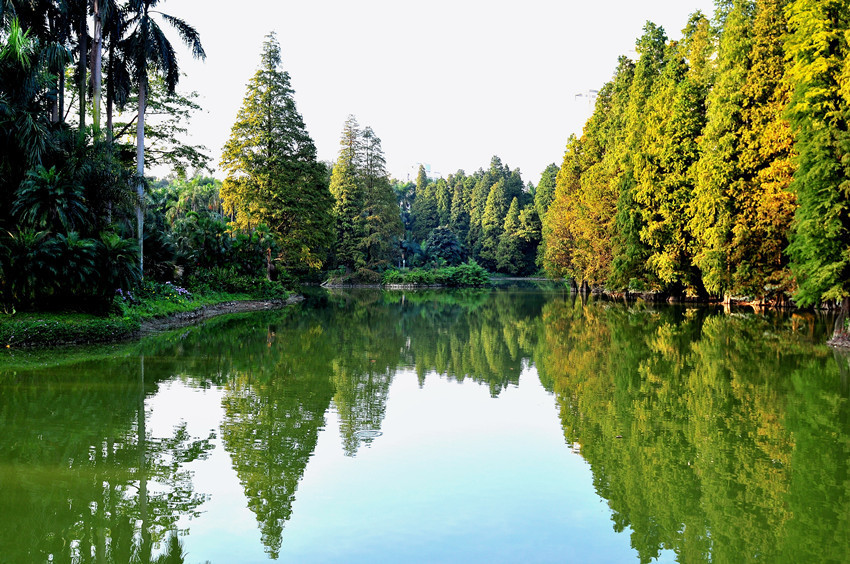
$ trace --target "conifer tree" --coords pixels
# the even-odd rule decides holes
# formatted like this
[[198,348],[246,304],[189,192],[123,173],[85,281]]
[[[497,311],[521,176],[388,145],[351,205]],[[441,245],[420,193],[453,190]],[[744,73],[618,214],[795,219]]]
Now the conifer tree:
[[361,131],[354,115],[349,115],[344,125],[340,140],[340,148],[338,158],[333,167],[329,189],[335,200],[333,212],[336,228],[336,241],[334,249],[334,256],[337,264],[352,270],[361,267],[366,263],[361,247],[365,229],[363,216],[364,198],[362,183],[358,181],[362,160]]
[[479,256],[483,266],[494,271],[498,267],[498,251],[499,243],[504,227],[504,222],[509,206],[508,191],[507,187],[508,183],[505,179],[501,179],[491,187],[481,219],[482,238]]
[[649,252],[640,235],[643,228],[642,218],[635,199],[635,167],[644,157],[641,149],[645,127],[646,107],[655,84],[664,67],[667,37],[663,29],[652,22],[647,22],[643,34],[635,44],[639,56],[629,88],[628,103],[624,121],[626,134],[620,152],[620,170],[616,180],[617,199],[614,237],[612,243],[612,267],[609,281],[612,288],[624,288],[629,286],[632,280],[647,279],[646,263]]
[[743,190],[736,197],[736,213],[733,220],[730,259],[733,266],[732,285],[736,293],[760,297],[792,291],[792,278],[785,253],[787,238],[797,201],[789,186],[794,170],[793,138],[788,123],[783,114],[790,98],[790,86],[786,78],[787,66],[784,55],[784,38],[787,33],[787,22],[784,12],[788,0],[757,0],[752,39],[751,68],[742,91],[745,101],[741,116],[744,126],[741,139],[740,172],[744,179]]
[[[690,234],[687,229],[693,188],[692,168],[698,160],[697,139],[701,133],[705,122],[705,99],[707,88],[702,76],[691,71],[695,68],[704,72],[707,55],[704,48],[690,53],[688,47],[705,44],[693,40],[695,35],[708,36],[708,20],[698,12],[691,18],[682,42],[668,46],[664,71],[656,81],[654,91],[647,104],[640,157],[635,163],[635,185],[634,196],[641,219],[640,239],[647,247],[647,267],[662,289],[677,295],[687,290],[691,293],[702,293],[701,278],[692,266]],[[695,67],[690,67],[685,61],[690,61]]]
[[221,164],[228,175],[221,188],[222,203],[226,211],[233,214],[238,228],[250,229],[264,223],[277,238],[281,253],[280,258],[286,266],[318,268],[323,262],[332,237],[332,224],[330,214],[332,198],[324,181],[323,167],[316,159],[316,150],[295,104],[289,74],[282,69],[280,47],[273,33],[265,37],[260,67],[250,81],[230,137],[224,147]]
[[[790,32],[787,44],[787,54],[791,62],[789,77],[795,85],[788,110],[788,115],[795,135],[798,166],[791,185],[797,196],[799,206],[795,214],[789,251],[798,286],[794,299],[801,305],[813,305],[825,300],[842,300],[842,312],[846,315],[850,301],[850,191],[850,63],[850,0],[795,0],[787,8]],[[836,326],[837,333],[845,330],[842,318]]]
[[576,197],[580,190],[581,172],[580,156],[582,151],[581,141],[574,136],[570,136],[562,163],[557,178],[555,196],[544,220],[542,228],[543,246],[543,265],[549,277],[569,277],[580,280],[584,279],[580,271],[576,266],[580,242],[574,230],[573,213]]
[[390,181],[380,140],[368,125],[362,135],[363,160],[362,181],[364,188],[364,204],[363,236],[360,245],[367,267],[385,266],[394,259],[397,251],[396,241],[404,235],[400,212]]
[[449,225],[460,241],[465,241],[469,230],[469,209],[472,187],[474,187],[474,177],[466,177],[462,170],[458,173],[453,179],[454,183],[449,222]]
[[554,198],[556,177],[559,169],[557,165],[553,163],[548,165],[541,175],[541,179],[536,188],[534,196],[534,200],[538,215],[541,219],[544,218],[552,201]]
[[424,243],[432,229],[439,226],[439,215],[437,207],[437,203],[434,190],[435,184],[429,182],[427,176],[424,166],[420,165],[417,177],[416,190],[416,194],[412,206],[412,236],[419,244]]
[[521,247],[521,230],[520,213],[518,201],[515,196],[511,202],[510,206],[504,221],[502,232],[500,236],[496,256],[496,265],[498,270],[512,274],[517,274],[522,270],[523,264],[523,255]]
[[696,178],[689,229],[694,238],[694,261],[701,271],[704,285],[708,291],[717,294],[728,293],[732,288],[732,265],[730,261],[732,228],[737,210],[735,195],[743,192],[743,179],[739,163],[741,148],[742,111],[744,103],[743,90],[749,70],[752,40],[750,35],[753,8],[751,0],[734,0],[730,5],[719,7],[718,18],[724,22],[719,41],[717,67],[715,83],[707,98],[707,121],[704,134],[700,142],[701,157],[697,166]]

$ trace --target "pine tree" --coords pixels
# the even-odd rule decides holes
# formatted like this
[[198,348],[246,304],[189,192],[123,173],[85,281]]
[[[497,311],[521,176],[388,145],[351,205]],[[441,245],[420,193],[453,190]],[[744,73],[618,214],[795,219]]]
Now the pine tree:
[[521,226],[519,204],[515,196],[511,202],[510,206],[504,221],[502,232],[500,236],[496,256],[496,266],[498,270],[512,274],[517,274],[523,269],[523,255],[521,247]]
[[[641,219],[640,239],[647,247],[646,267],[664,290],[677,295],[687,290],[691,294],[703,293],[701,279],[693,267],[690,251],[691,239],[688,226],[693,188],[692,168],[698,160],[697,140],[705,124],[705,99],[707,88],[702,76],[693,71],[685,61],[690,61],[703,72],[706,67],[705,41],[694,41],[694,36],[708,36],[708,20],[699,13],[691,17],[682,42],[668,47],[664,72],[656,81],[654,91],[647,104],[639,159],[635,163],[636,186],[633,194]],[[695,53],[689,52],[688,47],[701,46]]]
[[787,33],[787,21],[783,12],[789,0],[757,0],[751,54],[751,68],[742,91],[745,101],[741,114],[744,125],[741,138],[740,172],[744,179],[743,190],[736,197],[736,214],[733,220],[730,258],[733,268],[732,286],[736,293],[760,297],[791,291],[792,278],[785,253],[787,238],[796,205],[796,198],[789,188],[794,169],[793,139],[789,125],[783,114],[790,98],[790,86],[786,78],[787,66],[784,55],[784,38]]
[[454,178],[454,184],[450,214],[449,225],[460,241],[465,241],[469,230],[469,225],[470,219],[469,210],[472,187],[474,187],[474,178],[465,176],[461,170]]
[[752,45],[751,33],[753,8],[751,0],[734,0],[729,7],[720,6],[717,19],[723,21],[720,39],[715,83],[707,98],[707,121],[704,134],[700,142],[701,156],[697,167],[691,219],[689,229],[694,238],[694,261],[701,271],[704,285],[709,292],[720,294],[731,292],[733,286],[732,273],[733,266],[730,260],[732,228],[737,212],[736,194],[744,193],[743,180],[739,163],[741,149],[742,111],[744,103],[743,89],[749,71]]
[[364,204],[364,188],[358,178],[361,174],[360,168],[363,161],[361,134],[356,118],[352,115],[348,115],[340,139],[340,150],[332,171],[329,189],[335,200],[333,211],[336,228],[336,242],[334,248],[334,256],[337,264],[348,269],[358,269],[366,263],[362,250],[362,239],[365,231],[363,212]]
[[509,208],[508,189],[507,191],[508,182],[502,178],[491,187],[481,219],[482,237],[479,257],[484,267],[493,270],[498,267],[498,251],[499,243],[504,227],[504,219]]
[[541,175],[541,179],[536,188],[534,196],[534,200],[537,211],[540,218],[544,218],[552,201],[554,198],[556,177],[559,169],[557,165],[553,163],[548,165]]
[[[850,197],[850,81],[850,0],[795,0],[788,7],[790,35],[787,44],[787,54],[792,63],[788,74],[795,88],[787,111],[795,135],[798,166],[791,185],[797,196],[799,206],[795,214],[789,251],[798,286],[794,299],[801,305],[813,305],[825,300],[843,300],[842,310],[846,315],[850,300]],[[842,318],[837,325],[837,333],[844,330]]]
[[542,228],[543,246],[543,266],[550,277],[567,277],[583,279],[579,270],[575,265],[580,242],[574,230],[575,223],[573,220],[575,213],[574,203],[581,188],[581,168],[580,157],[582,150],[581,141],[574,136],[570,136],[562,163],[557,178],[555,196],[544,220]]
[[649,279],[646,264],[649,252],[640,235],[643,226],[642,217],[635,199],[636,179],[635,167],[645,158],[641,150],[645,128],[647,105],[654,87],[664,67],[667,37],[663,28],[647,21],[642,37],[636,42],[636,49],[639,55],[629,87],[628,104],[624,119],[625,138],[618,153],[620,160],[615,191],[617,195],[614,236],[612,243],[612,264],[609,282],[612,288],[624,288],[629,286],[633,280]]
[[372,268],[389,264],[396,258],[398,247],[396,243],[404,234],[400,211],[390,181],[380,140],[367,125],[362,134],[363,161],[362,180],[364,187],[364,211],[363,236],[360,247],[364,255],[367,267]]
[[249,82],[242,106],[224,148],[221,164],[228,175],[221,188],[222,203],[226,211],[234,214],[236,224],[245,230],[265,223],[277,239],[281,252],[280,258],[286,266],[318,268],[322,264],[332,237],[332,224],[330,214],[332,198],[324,181],[323,167],[316,159],[316,149],[296,108],[288,72],[282,70],[280,47],[272,32],[264,41],[260,68]]
[[435,183],[429,183],[424,166],[420,165],[417,179],[415,197],[411,208],[412,222],[412,234],[413,239],[420,243],[424,243],[432,229],[439,226],[439,217],[434,189]]

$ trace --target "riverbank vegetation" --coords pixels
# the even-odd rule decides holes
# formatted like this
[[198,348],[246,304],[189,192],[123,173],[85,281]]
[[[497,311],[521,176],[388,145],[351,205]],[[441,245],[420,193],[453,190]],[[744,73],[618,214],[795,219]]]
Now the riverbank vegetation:
[[615,290],[651,290],[671,295],[745,297],[779,305],[792,296],[797,305],[810,306],[841,300],[846,310],[850,293],[846,248],[850,242],[847,125],[850,114],[848,39],[850,4],[845,1],[736,0],[718,3],[714,19],[694,13],[679,40],[671,40],[662,28],[648,22],[636,44],[637,60],[621,57],[610,82],[600,89],[594,112],[580,137],[571,137],[557,179],[553,202],[543,222],[543,261],[547,272]]
[[[344,122],[335,162],[322,163],[298,109],[276,37],[269,33],[220,160],[225,181],[203,175],[211,160],[204,148],[179,141],[197,107],[194,95],[177,92],[180,73],[170,35],[178,36],[193,57],[206,57],[199,36],[189,23],[160,14],[157,0],[72,5],[56,0],[3,3],[0,15],[0,302],[6,312],[70,310],[100,314],[121,312],[114,290],[137,288],[142,280],[179,285],[196,295],[217,291],[278,297],[300,280],[320,281],[330,278],[369,283],[454,280],[439,270],[475,264],[492,273],[528,275],[540,272],[608,290],[702,299],[742,297],[765,304],[815,306],[840,302],[850,311],[847,247],[850,242],[847,145],[850,6],[846,0],[736,0],[718,3],[714,16],[694,13],[677,41],[650,21],[636,44],[637,58],[621,57],[580,137],[570,137],[561,166],[547,166],[535,187],[495,155],[487,167],[433,179],[422,165],[414,182],[390,178],[378,133],[351,116]],[[163,181],[145,177],[145,165],[166,163],[174,173]]]

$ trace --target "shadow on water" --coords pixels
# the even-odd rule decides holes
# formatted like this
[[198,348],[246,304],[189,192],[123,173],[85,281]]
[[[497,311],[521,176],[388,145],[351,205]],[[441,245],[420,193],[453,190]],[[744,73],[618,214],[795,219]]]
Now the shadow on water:
[[814,317],[674,306],[582,301],[562,287],[493,290],[386,292],[371,290],[314,291],[297,308],[220,318],[116,348],[101,349],[41,368],[6,362],[0,371],[0,546],[8,561],[149,562],[177,549],[169,536],[179,518],[197,513],[210,492],[196,492],[186,465],[209,456],[216,435],[192,437],[179,425],[170,436],[153,436],[147,426],[150,399],[167,383],[179,378],[191,386],[222,389],[221,445],[227,450],[269,557],[280,556],[297,491],[330,409],[339,414],[343,453],[353,458],[364,445],[360,431],[382,429],[392,380],[402,371],[414,371],[421,387],[435,377],[484,386],[494,398],[518,383],[529,366],[556,400],[565,439],[590,464],[595,491],[611,508],[612,528],[629,536],[639,561],[648,562],[669,550],[681,561],[845,561],[850,543],[850,410],[848,403],[849,355],[826,348],[827,324]]

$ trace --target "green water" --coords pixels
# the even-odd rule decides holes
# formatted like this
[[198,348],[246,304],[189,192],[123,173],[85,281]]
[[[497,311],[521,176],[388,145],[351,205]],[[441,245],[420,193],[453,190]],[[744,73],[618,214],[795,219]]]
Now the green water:
[[[558,290],[532,289],[452,292],[351,291],[320,294],[292,309],[222,318],[127,345],[48,353],[5,352],[0,362],[0,562],[268,562],[704,562],[850,562],[850,390],[847,359],[823,345],[829,324],[817,315],[788,316],[737,311],[582,302]],[[166,548],[172,531],[179,531],[183,558]]]

